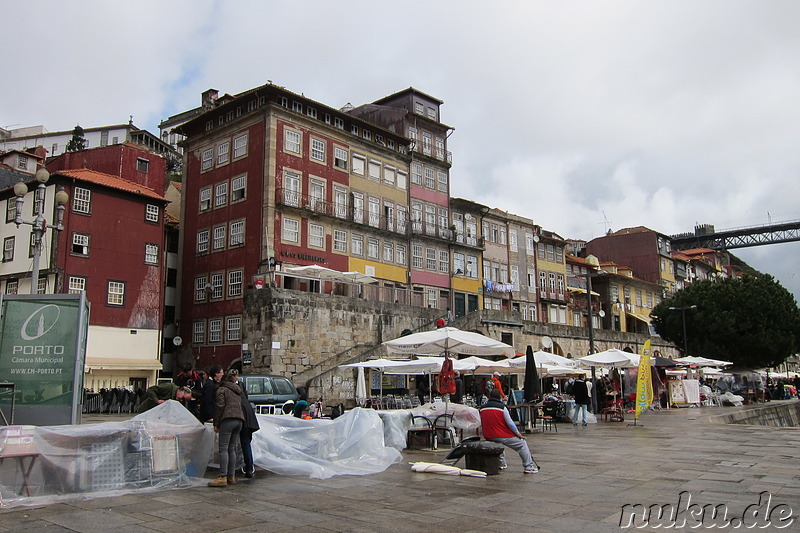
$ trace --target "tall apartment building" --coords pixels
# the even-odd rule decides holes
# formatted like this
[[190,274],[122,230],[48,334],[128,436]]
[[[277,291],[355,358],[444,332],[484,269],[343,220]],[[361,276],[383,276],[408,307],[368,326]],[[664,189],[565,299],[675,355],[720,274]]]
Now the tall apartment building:
[[484,247],[484,238],[479,232],[483,216],[489,209],[488,207],[465,199],[451,198],[450,203],[453,236],[452,243],[452,278],[451,285],[453,296],[452,314],[457,318],[482,308],[481,296],[482,292],[482,255]]
[[536,243],[536,262],[539,279],[539,300],[541,309],[539,321],[557,324],[568,324],[567,305],[569,300],[566,282],[565,240],[555,233],[545,230],[541,230]]
[[[241,322],[243,289],[263,280],[283,287],[349,295],[345,277],[333,282],[291,273],[292,267],[318,265],[340,272],[355,272],[378,279],[371,297],[417,305],[446,306],[441,294],[449,288],[449,236],[450,218],[414,219],[424,225],[412,225],[409,186],[413,155],[412,140],[405,136],[403,109],[390,109],[396,100],[379,101],[377,112],[365,116],[365,110],[335,109],[270,83],[234,96],[217,99],[200,114],[176,129],[184,137],[185,165],[181,254],[182,287],[192,288],[182,293],[179,314],[184,350],[182,357],[201,367],[217,362],[226,365],[240,361],[242,350]],[[431,204],[448,206],[447,191],[438,191],[438,181],[429,189]],[[422,256],[418,253],[419,243],[440,242],[446,256],[427,252],[433,245],[423,244]],[[397,116],[397,123],[385,123],[389,111]]]

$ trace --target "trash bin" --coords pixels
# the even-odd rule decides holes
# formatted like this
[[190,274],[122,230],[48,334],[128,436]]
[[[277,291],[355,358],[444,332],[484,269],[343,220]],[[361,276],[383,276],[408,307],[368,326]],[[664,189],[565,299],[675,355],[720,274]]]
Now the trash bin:
[[465,442],[462,444],[464,451],[465,460],[467,469],[483,471],[488,475],[498,475],[500,471],[500,455],[504,452],[504,447],[502,444],[490,441],[476,441],[474,442]]

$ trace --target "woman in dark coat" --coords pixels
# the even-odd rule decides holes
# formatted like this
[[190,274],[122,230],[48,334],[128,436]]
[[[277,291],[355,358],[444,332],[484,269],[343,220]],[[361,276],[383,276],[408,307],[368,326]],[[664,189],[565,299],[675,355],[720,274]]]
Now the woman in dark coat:
[[213,422],[215,430],[218,434],[219,442],[219,461],[220,467],[219,476],[207,485],[213,487],[222,487],[236,484],[235,474],[236,464],[236,447],[244,421],[244,417],[241,398],[242,394],[241,389],[237,383],[238,374],[225,374],[215,392],[215,412]]
[[244,474],[246,478],[252,478],[254,474],[254,460],[252,450],[252,435],[260,429],[254,408],[250,403],[248,399],[246,388],[243,383],[239,382],[242,393],[241,399],[244,418],[244,422],[240,434],[240,440],[242,449],[244,464]]

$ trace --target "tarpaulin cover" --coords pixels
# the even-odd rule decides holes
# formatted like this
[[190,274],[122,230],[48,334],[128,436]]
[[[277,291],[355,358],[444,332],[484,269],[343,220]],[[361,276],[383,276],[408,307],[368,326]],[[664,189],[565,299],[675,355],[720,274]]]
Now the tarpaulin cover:
[[470,432],[480,428],[481,424],[480,413],[478,409],[457,403],[430,402],[409,410],[416,416],[424,416],[433,422],[439,415],[446,414],[453,414],[452,427]]
[[0,428],[0,504],[4,507],[16,505],[40,505],[75,496],[90,498],[147,489],[193,485],[201,482],[211,453],[213,437],[178,401],[168,401],[127,421],[80,425],[50,426],[11,426]]
[[371,409],[356,408],[335,419],[316,419],[306,420],[284,415],[258,415],[260,430],[253,434],[252,444],[254,460],[256,465],[272,472],[287,475],[305,475],[317,479],[324,479],[341,474],[364,475],[382,472],[392,464],[400,461],[402,457],[399,450],[384,444],[384,425],[378,413]]

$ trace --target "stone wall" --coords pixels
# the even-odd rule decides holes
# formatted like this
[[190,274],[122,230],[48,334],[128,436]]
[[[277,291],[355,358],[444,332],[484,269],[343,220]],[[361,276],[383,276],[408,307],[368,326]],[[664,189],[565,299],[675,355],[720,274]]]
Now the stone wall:
[[[379,344],[399,336],[403,330],[432,329],[435,320],[445,314],[440,310],[276,288],[246,291],[242,328],[244,341],[252,355],[252,365],[244,365],[244,372],[256,374],[278,374],[290,377],[296,386],[308,386],[310,399],[323,398],[327,405],[342,403],[352,406],[354,402],[355,372],[339,365],[385,356]],[[453,321],[451,325],[460,329],[475,331],[499,340],[506,334],[517,351],[524,352],[528,344],[535,350],[544,349],[543,339],[548,336],[553,342],[555,353],[575,358],[588,354],[588,330],[577,327],[522,321],[518,313],[499,311],[479,311]],[[638,353],[647,336],[603,330],[594,330],[595,348],[599,351],[614,347]],[[652,338],[653,348],[666,356],[677,355],[677,349],[658,338]]]
[[709,417],[711,423],[730,424],[757,425],[779,427],[800,427],[800,402],[793,401],[790,403],[772,403],[771,405],[739,410],[721,415]]

